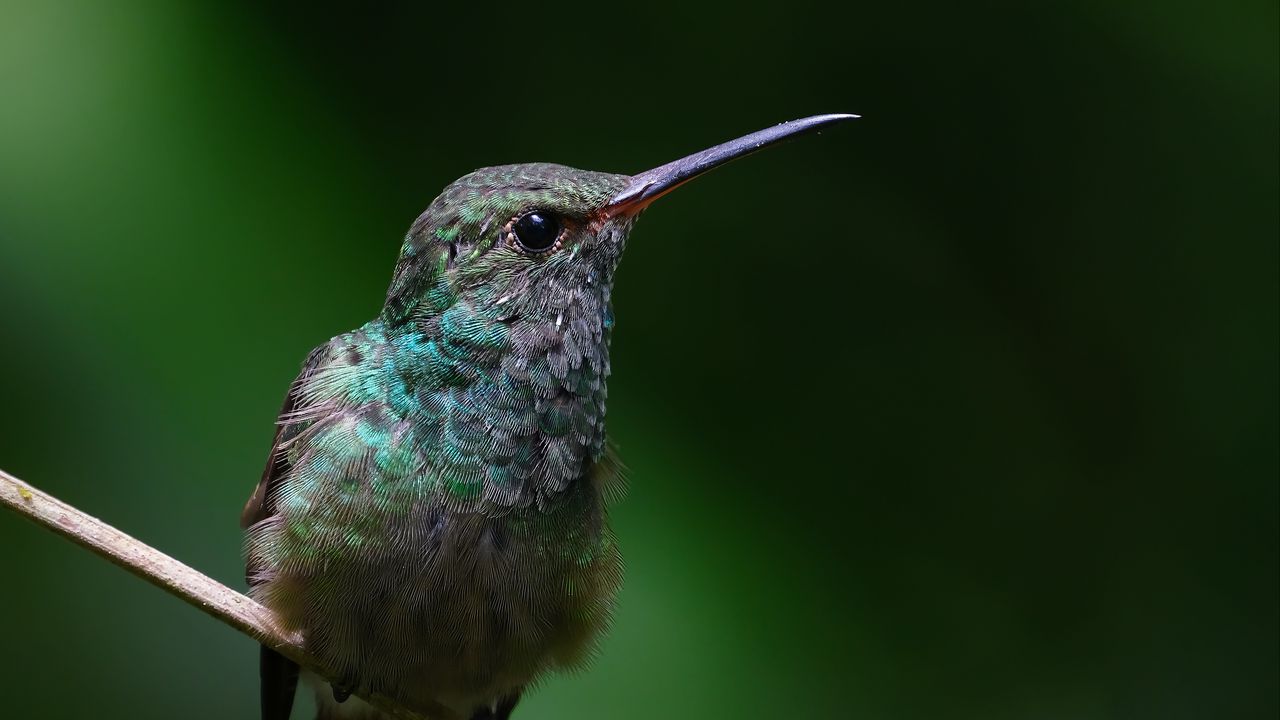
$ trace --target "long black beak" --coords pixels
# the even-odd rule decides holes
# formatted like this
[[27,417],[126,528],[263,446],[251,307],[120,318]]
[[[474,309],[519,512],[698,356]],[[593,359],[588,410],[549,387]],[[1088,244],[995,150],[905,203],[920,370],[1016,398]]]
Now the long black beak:
[[607,215],[633,214],[643,209],[656,199],[694,178],[722,165],[787,139],[820,129],[831,124],[859,118],[856,114],[828,114],[814,116],[783,123],[707,149],[634,176],[629,185],[612,198],[604,210]]

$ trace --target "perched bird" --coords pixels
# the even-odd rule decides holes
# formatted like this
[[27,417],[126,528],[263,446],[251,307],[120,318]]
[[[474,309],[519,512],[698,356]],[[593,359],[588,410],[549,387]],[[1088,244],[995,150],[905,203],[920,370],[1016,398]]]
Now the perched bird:
[[[284,401],[266,470],[242,513],[251,594],[274,611],[283,626],[300,634],[309,651],[343,680],[332,686],[316,678],[318,720],[375,720],[386,716],[351,694],[382,693],[434,720],[506,720],[527,686],[549,671],[582,665],[607,624],[622,575],[622,561],[608,524],[607,506],[619,487],[619,471],[606,442],[605,411],[614,274],[637,216],[654,200],[705,171],[786,138],[857,116],[825,114],[771,127],[632,177],[540,163],[483,168],[454,181],[414,222],[403,244],[382,313],[364,326],[333,338],[310,353]],[[260,652],[263,720],[288,719],[298,679],[298,667],[266,647]]]

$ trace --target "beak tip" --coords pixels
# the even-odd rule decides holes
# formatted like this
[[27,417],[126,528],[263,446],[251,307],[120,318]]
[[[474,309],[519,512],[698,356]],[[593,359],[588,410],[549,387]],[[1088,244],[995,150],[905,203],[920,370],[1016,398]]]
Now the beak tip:
[[859,119],[863,116],[850,113],[837,113],[835,114],[821,115],[808,118],[804,118],[801,120],[807,122],[818,121],[814,124],[824,125],[830,123]]
[[634,176],[629,185],[612,198],[606,209],[609,214],[630,213],[642,209],[658,197],[693,178],[725,163],[786,139],[820,129],[831,124],[861,118],[857,114],[842,113],[811,116],[782,123],[719,145]]

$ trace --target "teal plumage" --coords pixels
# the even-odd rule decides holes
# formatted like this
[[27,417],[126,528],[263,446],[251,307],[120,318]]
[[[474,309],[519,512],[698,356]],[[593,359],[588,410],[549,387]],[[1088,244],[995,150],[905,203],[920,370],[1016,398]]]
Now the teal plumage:
[[[607,448],[605,424],[613,278],[635,220],[653,200],[708,169],[790,136],[853,117],[831,114],[776,126],[630,178],[542,163],[484,168],[454,181],[415,221],[405,239],[383,309],[376,319],[313,350],[286,396],[267,468],[245,509],[247,572],[253,595],[271,608],[285,627],[301,634],[309,651],[343,680],[333,688],[316,680],[320,720],[384,717],[349,694],[378,691],[438,720],[506,720],[524,689],[547,672],[582,664],[606,625],[621,579],[622,562],[607,521],[608,504],[620,488],[619,468]],[[297,679],[297,667],[265,648],[262,654],[262,705],[264,720],[287,720]]]

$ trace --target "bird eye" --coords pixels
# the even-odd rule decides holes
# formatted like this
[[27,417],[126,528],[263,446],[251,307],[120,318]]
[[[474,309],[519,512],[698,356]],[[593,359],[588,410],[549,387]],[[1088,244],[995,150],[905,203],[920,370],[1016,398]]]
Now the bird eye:
[[512,227],[512,231],[516,241],[523,250],[532,253],[541,253],[553,249],[560,235],[560,224],[555,216],[548,213],[534,211],[525,214],[516,220]]

